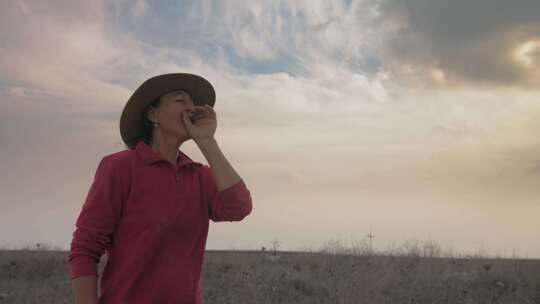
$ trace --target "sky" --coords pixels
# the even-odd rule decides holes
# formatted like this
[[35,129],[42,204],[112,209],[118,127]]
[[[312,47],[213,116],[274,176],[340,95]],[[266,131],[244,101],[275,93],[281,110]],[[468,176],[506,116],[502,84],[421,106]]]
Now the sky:
[[[248,186],[253,200],[253,212],[241,222],[210,222],[207,249],[252,250],[278,243],[279,250],[317,250],[336,240],[349,246],[364,241],[372,228],[374,249],[383,250],[411,240],[432,241],[458,252],[540,258],[540,18],[539,0],[464,0],[192,1],[38,1],[16,0],[0,2],[0,161],[0,247],[15,248],[40,242],[68,250],[77,218],[100,160],[106,155],[123,150],[119,129],[119,116],[130,94],[146,79],[162,73],[187,72],[204,76],[215,86],[218,126],[215,136],[223,153]],[[197,162],[209,164],[192,140],[179,148]]]

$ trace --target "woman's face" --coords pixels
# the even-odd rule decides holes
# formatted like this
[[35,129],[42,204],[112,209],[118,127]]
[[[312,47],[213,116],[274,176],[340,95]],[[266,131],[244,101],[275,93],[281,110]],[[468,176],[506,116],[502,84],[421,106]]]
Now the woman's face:
[[194,107],[194,103],[190,95],[186,92],[181,90],[162,95],[158,108],[154,108],[154,117],[150,110],[149,117],[153,122],[158,121],[160,131],[167,133],[177,138],[190,138],[188,133],[181,120],[182,111],[187,111],[188,116]]

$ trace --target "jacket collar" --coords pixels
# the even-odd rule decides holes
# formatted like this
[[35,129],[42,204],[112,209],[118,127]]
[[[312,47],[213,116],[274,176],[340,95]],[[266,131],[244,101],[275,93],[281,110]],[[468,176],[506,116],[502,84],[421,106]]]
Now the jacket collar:
[[[144,164],[148,165],[157,162],[162,161],[169,162],[158,154],[149,146],[141,139],[137,144],[135,148],[136,152],[140,157]],[[178,167],[187,166],[192,166],[199,167],[203,164],[194,161],[185,154],[180,150],[179,151],[177,159]]]

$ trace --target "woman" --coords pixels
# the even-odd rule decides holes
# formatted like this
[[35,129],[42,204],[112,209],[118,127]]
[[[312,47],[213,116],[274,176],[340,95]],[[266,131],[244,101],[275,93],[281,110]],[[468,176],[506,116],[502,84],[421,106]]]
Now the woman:
[[[149,79],[137,88],[124,107],[120,121],[121,136],[128,149],[102,158],[76,224],[69,256],[70,275],[76,303],[134,304],[139,303],[201,303],[200,276],[203,261],[209,221],[239,221],[252,212],[252,202],[249,190],[222,153],[214,137],[218,120],[214,109],[215,91],[208,81],[197,75],[182,73],[160,75]],[[179,149],[182,143],[192,138],[208,161],[209,166],[193,161]],[[97,264],[105,251],[109,256],[100,281],[100,296],[97,295]]]

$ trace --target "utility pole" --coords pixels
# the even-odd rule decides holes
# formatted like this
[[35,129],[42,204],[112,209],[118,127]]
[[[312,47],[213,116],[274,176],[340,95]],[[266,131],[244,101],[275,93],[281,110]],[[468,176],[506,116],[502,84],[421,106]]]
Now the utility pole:
[[371,255],[373,253],[372,240],[374,237],[374,235],[372,233],[372,228],[370,224],[370,232],[368,236],[368,237],[370,240],[370,251]]

